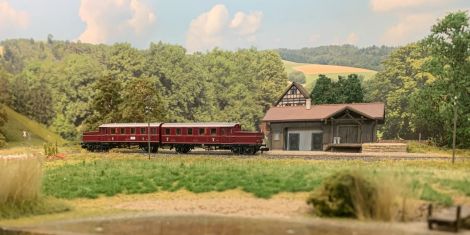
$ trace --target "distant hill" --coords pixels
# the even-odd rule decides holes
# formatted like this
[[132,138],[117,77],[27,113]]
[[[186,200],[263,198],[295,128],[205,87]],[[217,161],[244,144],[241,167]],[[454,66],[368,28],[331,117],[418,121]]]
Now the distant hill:
[[336,80],[340,76],[346,76],[350,74],[356,74],[363,80],[367,80],[373,78],[377,72],[373,70],[366,69],[360,68],[343,66],[315,64],[299,63],[283,60],[286,71],[288,74],[294,71],[300,71],[304,73],[306,77],[306,82],[304,86],[307,90],[311,90],[313,87],[320,74],[324,74],[334,80]]
[[379,47],[375,46],[361,48],[351,45],[333,45],[329,46],[323,46],[310,48],[294,49],[290,49],[282,48],[277,50],[283,60],[286,60],[299,63],[319,64],[328,65],[337,65],[364,68],[378,71],[382,69],[382,63],[390,54],[395,48],[384,46]]
[[[8,119],[8,122],[1,128],[2,132],[6,138],[9,145],[12,144],[14,145],[19,144],[27,144],[36,145],[41,144],[45,142],[55,143],[57,141],[58,144],[62,144],[66,142],[66,141],[43,125],[37,122],[30,119],[23,115],[16,112],[9,107],[5,107]],[[24,129],[30,133],[30,139],[22,137],[23,131]]]

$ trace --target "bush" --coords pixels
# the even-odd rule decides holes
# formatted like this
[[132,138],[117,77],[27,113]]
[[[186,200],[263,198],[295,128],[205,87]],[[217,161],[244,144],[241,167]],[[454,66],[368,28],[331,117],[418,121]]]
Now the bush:
[[298,71],[294,71],[294,72],[289,73],[288,78],[289,81],[296,82],[302,84],[304,84],[306,81],[306,77],[303,72]]
[[337,217],[346,217],[362,219],[375,219],[389,221],[394,217],[393,204],[395,197],[393,190],[383,187],[379,187],[377,183],[368,179],[360,173],[347,171],[337,173],[325,179],[322,186],[313,192],[306,203],[313,205],[315,213],[320,216]]

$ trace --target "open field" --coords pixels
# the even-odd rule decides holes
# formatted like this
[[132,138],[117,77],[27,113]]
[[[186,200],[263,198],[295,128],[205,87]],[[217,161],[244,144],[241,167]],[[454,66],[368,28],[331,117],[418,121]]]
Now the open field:
[[[41,145],[45,142],[53,143],[64,144],[66,141],[43,125],[37,122],[32,120],[25,116],[16,112],[12,109],[5,106],[6,111],[8,119],[7,123],[2,127],[2,131],[7,139],[7,147],[27,146],[34,145]],[[25,138],[22,136],[24,129],[30,133],[30,138]]]
[[286,71],[288,74],[294,71],[300,71],[304,73],[306,77],[306,83],[302,85],[304,85],[307,90],[311,90],[313,87],[320,74],[324,74],[334,80],[336,80],[340,76],[346,76],[350,74],[354,73],[366,80],[373,78],[377,72],[372,70],[365,69],[352,67],[343,66],[329,65],[311,64],[299,63],[283,60]]

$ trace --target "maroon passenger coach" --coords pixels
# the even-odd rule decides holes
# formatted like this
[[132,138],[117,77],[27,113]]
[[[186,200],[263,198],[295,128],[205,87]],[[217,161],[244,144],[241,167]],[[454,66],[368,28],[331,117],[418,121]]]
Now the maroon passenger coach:
[[107,151],[112,148],[118,148],[134,146],[138,146],[143,150],[148,151],[149,145],[152,152],[157,152],[159,148],[167,148],[174,149],[179,153],[187,153],[196,147],[201,147],[207,149],[221,149],[230,150],[237,154],[255,154],[264,146],[263,141],[264,134],[261,132],[242,131],[240,124],[236,123],[149,123],[130,123],[113,123],[100,125],[97,131],[83,132],[81,147],[91,151]]

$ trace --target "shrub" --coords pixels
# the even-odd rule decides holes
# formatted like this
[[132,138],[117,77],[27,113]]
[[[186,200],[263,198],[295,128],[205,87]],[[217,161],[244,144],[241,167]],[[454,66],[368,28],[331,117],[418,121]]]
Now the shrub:
[[362,174],[358,172],[351,172],[347,171],[337,173],[325,179],[322,186],[313,192],[306,203],[313,205],[315,213],[320,216],[337,217],[348,217],[362,219],[376,219],[389,221],[394,217],[393,204],[395,197],[392,191],[384,187],[379,187],[377,183],[368,179]]
[[290,73],[289,72],[288,79],[289,81],[296,82],[302,84],[304,84],[306,81],[306,77],[303,72],[298,71],[294,71]]
[[0,133],[0,148],[5,146],[6,142],[6,138],[1,134],[3,133]]

